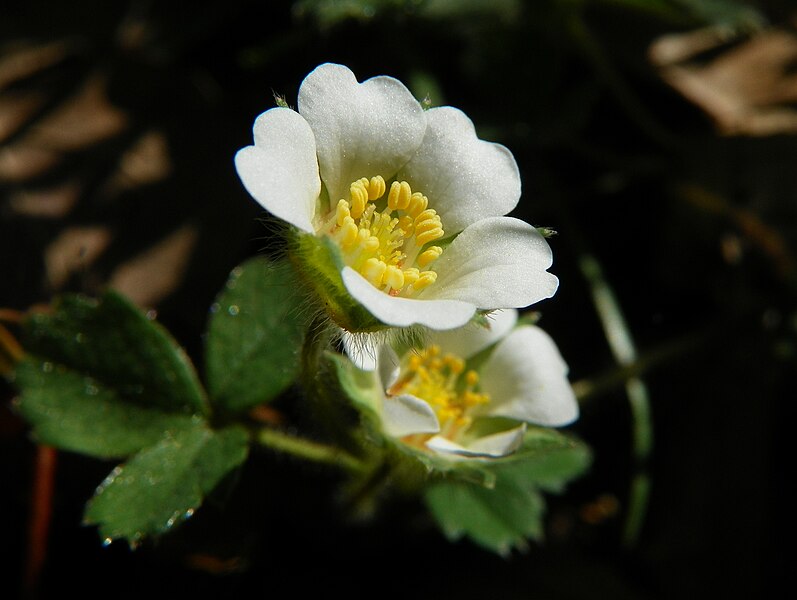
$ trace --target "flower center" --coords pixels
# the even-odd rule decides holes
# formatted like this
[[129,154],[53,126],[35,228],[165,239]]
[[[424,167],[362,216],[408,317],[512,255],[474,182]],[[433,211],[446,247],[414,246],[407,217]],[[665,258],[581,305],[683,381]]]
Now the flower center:
[[470,425],[472,419],[468,414],[472,407],[489,403],[490,398],[488,394],[476,391],[479,380],[479,374],[473,370],[465,370],[465,360],[451,353],[442,354],[440,346],[433,344],[422,350],[409,353],[402,362],[402,369],[397,381],[387,392],[391,395],[402,393],[410,394],[427,402],[434,410],[440,423],[442,435],[450,436],[456,431]]
[[420,192],[413,192],[408,182],[393,181],[385,202],[386,183],[382,176],[355,180],[350,186],[350,200],[340,199],[319,231],[335,240],[341,250],[345,264],[356,270],[374,286],[393,296],[408,297],[435,282],[438,273],[426,268],[442,254],[442,247],[427,244],[444,236],[441,220],[435,210],[428,208],[428,198]]

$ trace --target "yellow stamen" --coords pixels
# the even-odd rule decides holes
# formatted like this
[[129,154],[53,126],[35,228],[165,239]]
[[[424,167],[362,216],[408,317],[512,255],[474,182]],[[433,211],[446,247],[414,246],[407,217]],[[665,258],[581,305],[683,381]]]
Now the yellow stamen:
[[441,256],[443,249],[439,246],[426,246],[431,242],[445,236],[442,222],[435,210],[428,208],[429,199],[421,193],[413,190],[407,181],[393,181],[385,198],[387,186],[383,177],[378,175],[370,178],[362,177],[349,185],[349,199],[340,199],[319,229],[319,233],[328,235],[337,242],[342,252],[344,263],[357,271],[374,285],[393,296],[410,296],[435,282],[438,274],[428,267]]
[[[438,345],[434,344],[405,356],[396,384],[387,392],[392,395],[410,394],[426,401],[435,412],[440,423],[442,435],[451,438],[471,424],[472,418],[470,413],[473,408],[490,402],[490,395],[476,390],[479,378],[475,370],[465,370],[466,363],[462,358],[451,353],[443,353]],[[412,436],[412,443],[422,443],[428,436]]]
[[363,266],[362,273],[368,281],[377,287],[381,287],[387,266],[385,263],[375,258],[368,258]]
[[437,246],[431,246],[426,250],[419,255],[417,262],[422,269],[432,262],[439,258],[443,251],[441,247]]

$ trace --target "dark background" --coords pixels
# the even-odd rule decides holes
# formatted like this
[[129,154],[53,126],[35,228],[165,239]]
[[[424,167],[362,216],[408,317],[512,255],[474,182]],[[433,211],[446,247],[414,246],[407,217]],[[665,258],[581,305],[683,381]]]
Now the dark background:
[[[251,142],[251,122],[281,94],[292,105],[303,76],[326,60],[348,65],[360,79],[387,73],[407,83],[416,95],[463,109],[484,137],[510,147],[521,169],[525,193],[514,215],[559,232],[551,241],[561,290],[536,308],[569,364],[578,390],[599,386],[584,397],[581,420],[571,429],[595,449],[594,469],[549,503],[546,543],[501,559],[464,542],[448,544],[412,499],[389,501],[373,523],[350,522],[336,503],[334,474],[284,458],[256,452],[228,494],[214,498],[181,530],[132,552],[120,542],[104,548],[94,529],[81,526],[82,506],[113,465],[64,452],[58,455],[49,546],[38,584],[38,596],[139,597],[143,595],[299,597],[336,590],[351,596],[438,598],[763,598],[785,582],[794,496],[787,486],[797,358],[795,235],[797,228],[796,51],[797,40],[787,2],[595,1],[379,1],[18,2],[8,0],[0,11],[0,307],[23,311],[66,290],[95,294],[112,284],[157,314],[200,365],[206,311],[232,268],[245,258],[273,247],[262,211],[243,190],[232,167],[234,151]],[[14,390],[6,383],[0,420],[1,596],[23,595],[36,449],[11,407]],[[586,256],[598,262],[621,307],[641,358],[635,366],[651,397],[654,451],[642,464],[633,458],[632,416],[619,371],[580,265]],[[653,482],[645,521],[634,543],[624,540],[631,480],[641,473]],[[663,64],[652,46],[665,35],[691,33],[715,40]],[[703,94],[698,101],[673,76],[690,74]]]

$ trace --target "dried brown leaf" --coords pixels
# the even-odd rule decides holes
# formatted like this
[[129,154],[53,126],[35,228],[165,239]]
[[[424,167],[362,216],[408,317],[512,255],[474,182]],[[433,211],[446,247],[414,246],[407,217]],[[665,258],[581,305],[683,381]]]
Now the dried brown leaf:
[[110,243],[113,237],[109,228],[104,226],[88,226],[84,227],[71,227],[65,230],[52,242],[48,245],[44,252],[44,260],[47,279],[52,289],[58,290],[66,283],[72,274],[89,266],[101,255]]
[[109,285],[122,293],[140,306],[153,306],[176,289],[182,279],[192,251],[197,241],[198,233],[194,225],[184,225],[156,244],[142,253],[118,267],[111,275]]
[[789,70],[797,61],[797,37],[792,32],[781,30],[770,30],[759,34],[721,53],[712,60],[702,64],[698,59],[701,53],[718,47],[728,39],[714,28],[700,31],[664,36],[653,43],[649,53],[652,62],[660,68],[660,74],[666,82],[707,113],[714,121],[718,130],[725,135],[753,135],[758,136],[797,132],[797,111],[790,106],[797,101],[797,76]]
[[12,193],[9,198],[9,206],[11,210],[19,214],[31,217],[56,219],[67,215],[77,203],[82,191],[81,185],[73,181],[64,183],[48,189],[32,190],[20,190]]

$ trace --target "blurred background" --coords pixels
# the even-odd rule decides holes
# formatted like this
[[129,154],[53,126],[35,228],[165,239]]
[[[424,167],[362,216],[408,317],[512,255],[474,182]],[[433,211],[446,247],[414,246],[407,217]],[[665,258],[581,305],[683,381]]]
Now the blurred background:
[[14,389],[3,382],[0,430],[1,596],[139,597],[146,594],[225,598],[299,596],[338,591],[357,597],[619,599],[767,597],[785,583],[794,493],[787,484],[797,351],[797,12],[787,0],[746,3],[735,0],[368,0],[26,1],[5,0],[0,9],[0,323],[13,335],[15,315],[66,291],[97,294],[110,285],[154,311],[200,365],[207,309],[237,262],[274,247],[261,209],[247,195],[233,170],[232,155],[251,140],[252,121],[280,95],[294,106],[299,83],[312,68],[327,60],[348,65],[360,79],[387,73],[404,81],[419,99],[459,107],[473,119],[482,138],[507,144],[521,168],[524,195],[514,215],[559,233],[550,239],[561,286],[555,297],[534,307],[567,358],[583,414],[572,430],[594,448],[594,469],[549,502],[545,543],[501,559],[465,542],[447,543],[413,499],[389,501],[373,523],[350,522],[336,504],[334,473],[264,453],[253,455],[230,494],[211,502],[177,532],[132,551],[122,543],[103,547],[95,529],[80,525],[83,505],[113,465],[75,455],[40,451],[11,407]]

